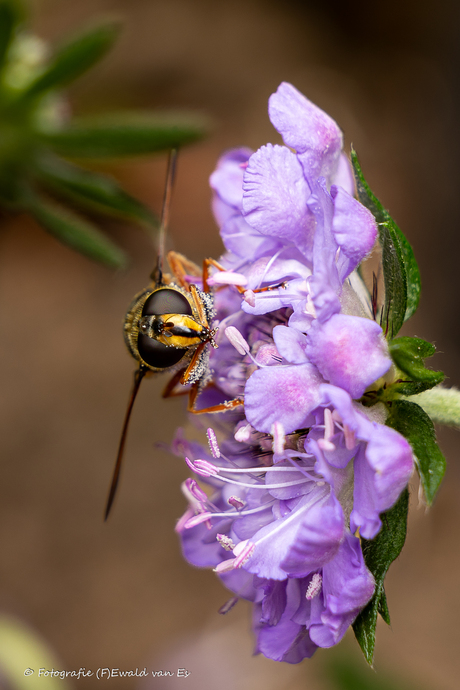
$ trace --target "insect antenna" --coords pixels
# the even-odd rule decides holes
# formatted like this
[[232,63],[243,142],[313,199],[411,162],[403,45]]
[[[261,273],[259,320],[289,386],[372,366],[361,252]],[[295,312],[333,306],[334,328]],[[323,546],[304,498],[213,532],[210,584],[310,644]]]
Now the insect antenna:
[[104,521],[106,521],[108,517],[114,500],[118,485],[124,452],[125,445],[129,423],[133,406],[143,378],[147,371],[146,367],[141,366],[135,371],[133,388],[131,392],[126,412],[119,444],[118,452],[112,477],[112,480],[106,507]]
[[150,277],[157,287],[163,284],[163,264],[165,248],[165,239],[169,221],[170,210],[172,191],[175,174],[178,150],[176,149],[171,149],[168,160],[166,180],[162,209],[161,220],[158,241],[158,253],[156,266]]

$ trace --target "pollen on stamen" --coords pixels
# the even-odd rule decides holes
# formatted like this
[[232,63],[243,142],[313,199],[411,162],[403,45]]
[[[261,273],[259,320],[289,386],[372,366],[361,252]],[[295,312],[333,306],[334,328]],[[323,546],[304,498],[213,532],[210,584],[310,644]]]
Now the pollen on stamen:
[[236,496],[231,496],[227,499],[227,503],[238,510],[241,510],[246,505],[245,501],[240,498]]
[[231,538],[226,535],[220,533],[216,535],[216,538],[218,542],[224,549],[228,551],[232,551],[235,547],[235,545]]
[[214,458],[219,458],[221,455],[219,447],[217,441],[215,433],[212,428],[208,428],[206,432],[210,449],[212,454]]
[[218,474],[219,472],[218,468],[208,461],[199,459],[192,461],[187,457],[184,458],[188,466],[196,473],[200,475],[205,477],[214,476]]
[[321,590],[322,584],[322,576],[318,573],[314,573],[306,591],[306,599],[311,600],[318,595]]

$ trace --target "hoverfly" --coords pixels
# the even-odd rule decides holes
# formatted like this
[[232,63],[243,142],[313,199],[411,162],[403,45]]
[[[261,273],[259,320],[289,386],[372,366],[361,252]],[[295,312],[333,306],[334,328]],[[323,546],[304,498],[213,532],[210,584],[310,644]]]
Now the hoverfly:
[[[188,411],[198,414],[224,411],[242,404],[241,398],[211,407],[196,410],[195,405],[199,393],[207,383],[208,373],[209,346],[216,348],[217,344],[214,338],[218,330],[210,327],[214,314],[214,300],[208,284],[210,266],[222,271],[226,270],[213,259],[204,259],[202,272],[195,264],[177,252],[168,252],[167,259],[172,272],[172,277],[163,273],[164,248],[178,150],[172,150],[169,157],[167,175],[162,209],[156,266],[151,275],[151,283],[135,296],[127,312],[124,323],[124,339],[130,353],[138,363],[124,421],[105,512],[105,521],[109,515],[118,486],[128,428],[133,406],[143,378],[156,373],[168,371],[173,372],[173,376],[166,386],[162,394],[164,398],[180,394],[175,391],[178,385],[188,386]],[[201,287],[189,282],[189,276],[196,276]]]

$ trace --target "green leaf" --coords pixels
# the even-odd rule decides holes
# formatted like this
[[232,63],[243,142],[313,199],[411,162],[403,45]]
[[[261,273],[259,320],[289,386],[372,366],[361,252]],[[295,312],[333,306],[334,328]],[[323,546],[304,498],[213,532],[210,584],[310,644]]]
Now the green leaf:
[[50,90],[64,87],[81,75],[99,61],[111,47],[118,35],[120,26],[118,22],[113,21],[99,26],[93,27],[87,30],[62,47],[45,68],[19,97],[17,101],[29,100]]
[[378,606],[378,612],[381,616],[383,620],[388,624],[386,625],[391,625],[391,622],[389,610],[387,602],[386,595],[384,588],[383,587],[382,591]]
[[74,158],[95,158],[133,156],[174,148],[193,142],[203,137],[207,129],[207,119],[198,116],[175,113],[156,114],[147,112],[128,112],[75,120],[69,127],[52,132],[41,132],[42,140],[63,156]]
[[424,392],[412,398],[411,402],[417,403],[428,415],[434,423],[444,424],[460,430],[460,391],[454,387],[449,389],[439,386]]
[[28,199],[27,206],[28,210],[44,228],[65,244],[87,256],[110,267],[119,268],[126,264],[124,253],[119,249],[103,234],[93,225],[69,210],[31,194]]
[[363,553],[366,565],[374,576],[376,584],[374,596],[369,603],[358,616],[353,624],[353,629],[357,640],[369,665],[372,665],[375,645],[375,634],[378,612],[383,612],[384,621],[389,622],[389,615],[384,590],[384,579],[389,567],[399,554],[404,544],[406,536],[409,494],[406,488],[398,501],[390,510],[381,515],[382,523],[382,528],[377,536],[372,541],[361,539]]
[[379,227],[379,238],[382,249],[382,256],[385,290],[385,299],[382,315],[382,326],[386,334],[391,338],[397,334],[404,322],[416,311],[420,297],[421,285],[420,273],[411,246],[388,212],[382,205],[370,189],[363,175],[356,153],[352,148],[351,157],[356,182],[359,201],[372,212]]
[[389,416],[386,423],[405,437],[411,445],[416,458],[416,462],[426,500],[429,505],[432,503],[445,473],[446,461],[436,442],[436,436],[433,424],[430,418],[420,406],[413,402],[406,400],[394,400],[389,408]]
[[407,381],[400,381],[393,384],[392,389],[403,395],[412,395],[417,394],[434,387],[444,380],[444,376],[443,372],[431,370],[425,367],[424,360],[434,354],[436,350],[435,346],[419,338],[405,337],[400,337],[392,340],[389,344],[390,353],[394,362],[398,368],[409,380]]
[[22,19],[23,15],[23,9],[20,3],[15,0],[0,0],[0,67],[3,65],[9,46],[13,37],[15,28]]
[[71,164],[59,159],[49,156],[40,158],[36,168],[38,178],[58,194],[62,195],[79,204],[101,213],[121,217],[154,227],[158,227],[159,223],[155,216],[149,209],[136,199],[125,192],[115,180],[106,176]]

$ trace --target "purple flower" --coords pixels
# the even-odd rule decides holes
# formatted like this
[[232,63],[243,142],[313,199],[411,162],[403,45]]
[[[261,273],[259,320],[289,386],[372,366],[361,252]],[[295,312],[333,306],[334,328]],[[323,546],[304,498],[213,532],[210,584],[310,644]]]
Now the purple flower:
[[381,326],[374,320],[369,295],[356,269],[372,250],[378,231],[372,214],[353,198],[354,189],[350,166],[342,150],[342,135],[336,123],[289,84],[283,83],[269,100],[269,117],[287,146],[269,144],[254,152],[240,148],[223,155],[209,181],[213,190],[213,208],[227,252],[220,258],[225,270],[210,279],[221,288],[214,294],[219,325],[218,348],[209,355],[213,386],[200,393],[202,406],[244,395],[244,406],[222,414],[215,426],[222,441],[218,444],[213,429],[208,429],[209,451],[178,436],[174,452],[183,456],[207,491],[190,478],[182,486],[190,507],[177,524],[185,557],[195,566],[212,567],[235,596],[253,601],[257,650],[272,659],[294,663],[311,656],[317,648],[335,645],[373,595],[374,581],[364,562],[359,536],[373,540],[382,526],[380,515],[394,505],[413,471],[412,451],[405,438],[385,425],[385,406],[368,406],[367,392],[378,390],[395,374]]

